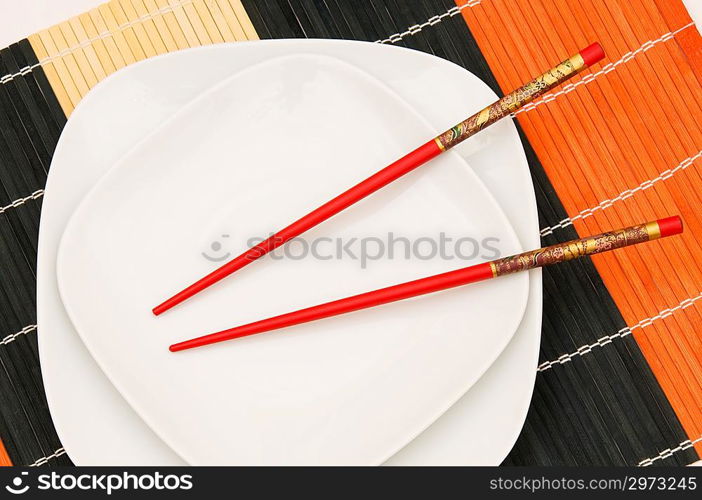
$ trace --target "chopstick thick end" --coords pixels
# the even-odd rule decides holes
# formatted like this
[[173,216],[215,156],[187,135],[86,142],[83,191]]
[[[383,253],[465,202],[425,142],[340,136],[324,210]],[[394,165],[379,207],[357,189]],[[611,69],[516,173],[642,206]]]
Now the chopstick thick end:
[[662,219],[656,221],[659,227],[661,238],[674,235],[679,234],[683,232],[683,222],[680,216],[673,216]]
[[579,52],[586,66],[590,66],[598,62],[604,58],[605,54],[603,49],[601,45],[597,42],[595,42]]

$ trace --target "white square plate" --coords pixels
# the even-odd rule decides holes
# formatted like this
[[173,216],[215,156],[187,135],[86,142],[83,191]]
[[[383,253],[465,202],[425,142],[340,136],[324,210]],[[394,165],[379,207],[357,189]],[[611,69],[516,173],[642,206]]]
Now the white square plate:
[[[80,464],[136,464],[181,463],[141,422],[105,380],[78,340],[57,298],[53,266],[58,238],[69,215],[84,193],[117,158],[147,131],[215,81],[260,59],[302,50],[331,54],[349,61],[379,76],[425,114],[438,131],[495,98],[486,86],[466,71],[443,60],[414,51],[356,42],[295,40],[224,45],[181,52],[134,65],[103,82],[82,102],[68,123],[54,157],[44,205],[40,243],[39,298],[40,347],[47,394],[57,429],[72,459]],[[521,427],[529,401],[535,373],[540,319],[540,282],[538,273],[531,273],[531,292],[527,314],[515,339],[479,383],[429,429],[392,459],[390,463],[498,464],[510,448]],[[470,158],[472,166],[499,199],[526,246],[538,246],[536,214],[528,170],[514,126],[504,121],[455,149]],[[502,182],[507,175],[512,182]]]

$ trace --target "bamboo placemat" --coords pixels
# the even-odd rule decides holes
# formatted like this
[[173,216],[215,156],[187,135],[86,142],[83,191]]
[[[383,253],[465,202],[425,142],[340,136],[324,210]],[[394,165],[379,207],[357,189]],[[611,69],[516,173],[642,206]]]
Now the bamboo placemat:
[[600,464],[659,465],[686,464],[697,460],[702,443],[702,353],[700,332],[702,287],[701,249],[702,221],[695,208],[700,204],[702,135],[702,41],[680,0],[460,0],[456,5],[449,0],[270,0],[115,0],[0,51],[0,270],[0,367],[0,463],[55,465],[70,463],[53,428],[43,394],[36,344],[35,266],[40,202],[53,150],[66,118],[89,90],[109,74],[133,62],[167,52],[212,43],[288,37],[345,38],[403,45],[451,60],[478,75],[501,95],[564,56],[597,39],[605,48],[609,59],[516,116],[535,185],[544,244],[680,212],[688,225],[684,237],[545,269],[543,335],[536,389],[525,427],[506,464]]

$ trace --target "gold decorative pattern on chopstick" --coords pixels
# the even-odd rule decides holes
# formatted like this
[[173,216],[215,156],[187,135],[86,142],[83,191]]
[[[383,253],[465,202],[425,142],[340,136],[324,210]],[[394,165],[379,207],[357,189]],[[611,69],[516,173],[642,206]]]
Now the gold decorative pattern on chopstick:
[[571,260],[587,255],[591,255],[624,247],[630,245],[658,239],[662,236],[658,223],[654,221],[647,223],[604,233],[590,237],[558,244],[543,248],[503,258],[495,261],[490,264],[495,277],[527,270],[552,264]]
[[437,145],[444,151],[456,145],[477,132],[497,121],[511,114],[527,103],[540,96],[586,67],[582,57],[579,53],[570,57],[504,97],[441,134],[435,138]]

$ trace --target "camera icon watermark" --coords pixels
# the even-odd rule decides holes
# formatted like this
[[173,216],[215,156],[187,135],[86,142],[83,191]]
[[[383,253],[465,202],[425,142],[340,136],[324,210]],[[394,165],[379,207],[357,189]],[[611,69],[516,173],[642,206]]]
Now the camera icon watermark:
[[231,253],[226,248],[226,243],[230,236],[229,234],[221,234],[219,238],[214,240],[210,243],[209,248],[201,253],[204,258],[211,262],[222,262],[229,259],[231,257]]
[[24,485],[24,480],[23,476],[27,476],[29,472],[21,472],[21,475],[13,478],[11,485],[6,485],[5,489],[12,494],[18,495],[26,493],[30,489],[29,485]]

